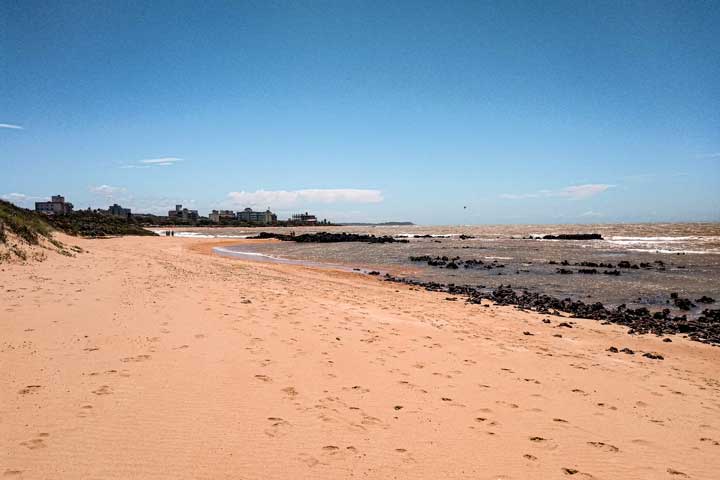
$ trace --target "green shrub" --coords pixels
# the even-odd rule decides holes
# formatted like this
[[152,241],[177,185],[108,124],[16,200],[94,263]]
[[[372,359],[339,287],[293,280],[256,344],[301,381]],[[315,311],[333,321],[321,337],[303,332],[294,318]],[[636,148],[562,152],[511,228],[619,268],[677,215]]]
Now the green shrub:
[[32,211],[21,208],[3,200],[0,200],[0,222],[3,226],[0,236],[0,243],[7,243],[7,232],[13,233],[23,240],[27,243],[33,245],[38,245],[40,236],[49,238],[52,230],[46,221],[38,214]]
[[140,236],[155,236],[155,233],[144,229],[132,218],[116,217],[101,213],[86,211],[79,211],[68,214],[55,215],[48,218],[48,220],[53,227],[68,234],[94,238],[98,237],[131,235]]

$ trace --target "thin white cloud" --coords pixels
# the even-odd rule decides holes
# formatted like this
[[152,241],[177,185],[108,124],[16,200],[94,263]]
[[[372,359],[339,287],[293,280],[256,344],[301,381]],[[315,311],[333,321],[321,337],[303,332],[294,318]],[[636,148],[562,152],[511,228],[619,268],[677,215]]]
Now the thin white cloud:
[[156,167],[162,167],[173,166],[179,162],[183,162],[184,159],[176,157],[162,157],[158,158],[154,158],[146,159],[141,160],[136,163],[120,165],[120,168],[127,169],[146,169]]
[[605,216],[605,214],[601,212],[591,211],[587,211],[579,215],[582,217],[601,217]]
[[553,196],[566,197],[578,199],[587,198],[597,195],[604,192],[613,187],[613,185],[601,184],[584,184],[586,185],[570,186],[561,190],[555,195],[550,195]]
[[123,193],[127,190],[123,187],[120,187],[102,184],[104,185],[92,186],[88,189],[91,193],[95,194],[109,197],[121,193]]
[[584,184],[582,185],[569,186],[558,190],[540,190],[534,193],[510,194],[501,194],[499,198],[514,200],[536,198],[547,198],[556,197],[574,199],[583,199],[592,197],[602,193],[615,186],[614,185],[602,184]]
[[25,128],[22,126],[14,124],[0,123],[0,128],[11,129],[23,130]]
[[175,163],[183,161],[183,158],[171,157],[163,157],[162,158],[144,159],[139,162],[143,164],[160,165],[171,165]]
[[699,158],[720,158],[720,152],[715,152],[717,153],[700,154],[696,156]]
[[362,189],[304,189],[291,191],[280,190],[276,191],[259,190],[254,192],[229,192],[228,197],[229,203],[236,207],[258,207],[286,208],[300,206],[307,204],[359,203],[379,203],[383,201],[382,192],[378,190]]
[[33,205],[35,201],[47,200],[45,198],[37,196],[28,195],[21,193],[14,192],[0,195],[0,198],[7,201],[19,206],[28,207]]

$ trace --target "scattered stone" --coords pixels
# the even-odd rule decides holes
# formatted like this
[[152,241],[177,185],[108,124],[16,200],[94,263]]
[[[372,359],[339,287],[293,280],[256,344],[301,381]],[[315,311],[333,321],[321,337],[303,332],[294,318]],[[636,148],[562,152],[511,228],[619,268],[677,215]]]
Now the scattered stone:
[[686,310],[684,311],[690,310],[690,309],[695,307],[696,305],[692,303],[689,299],[685,298],[679,298],[675,297],[673,300],[674,305],[680,309],[681,310]]
[[663,360],[664,360],[664,357],[660,354],[652,352],[647,352],[642,355],[642,356],[650,359]]
[[612,346],[606,350],[612,353],[618,353],[619,351],[616,347]]
[[603,238],[601,234],[593,233],[585,233],[581,234],[569,234],[549,235],[545,235],[541,238],[544,240],[602,240]]
[[597,269],[593,269],[578,269],[578,273],[583,274],[596,274],[598,273]]
[[291,241],[301,243],[326,243],[349,242],[380,243],[410,243],[405,239],[399,239],[389,236],[383,236],[377,237],[373,235],[362,234],[340,233],[321,232],[296,235],[290,235],[277,233],[261,232],[257,236],[249,238],[258,239],[277,239],[283,241]]
[[620,350],[620,352],[625,353],[629,355],[634,355],[635,353],[632,349],[625,347]]
[[[627,326],[630,334],[648,334],[663,335],[684,334],[692,340],[710,344],[720,345],[720,309],[704,309],[697,318],[690,319],[685,315],[674,316],[669,309],[653,312],[644,307],[632,309],[623,304],[611,309],[599,302],[589,303],[568,298],[562,299],[525,290],[517,290],[508,285],[502,285],[490,291],[484,286],[445,284],[396,277],[386,274],[385,280],[423,288],[427,290],[467,297],[468,303],[480,304],[486,299],[498,305],[511,305],[546,315],[552,315],[562,311],[568,313],[574,318],[583,318]],[[675,292],[670,298],[681,300]],[[559,325],[569,329],[569,323]]]

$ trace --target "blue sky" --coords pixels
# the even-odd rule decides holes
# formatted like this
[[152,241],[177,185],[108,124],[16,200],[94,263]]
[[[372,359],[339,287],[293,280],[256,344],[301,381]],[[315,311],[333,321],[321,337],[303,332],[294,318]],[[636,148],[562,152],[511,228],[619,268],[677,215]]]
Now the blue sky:
[[45,2],[0,0],[0,195],[22,205],[61,192],[79,207],[103,207],[116,201],[137,211],[162,212],[179,202],[205,212],[212,208],[269,207],[283,215],[305,209],[336,221],[406,220],[435,224],[720,220],[720,3],[716,1],[468,2],[383,1],[131,2]]

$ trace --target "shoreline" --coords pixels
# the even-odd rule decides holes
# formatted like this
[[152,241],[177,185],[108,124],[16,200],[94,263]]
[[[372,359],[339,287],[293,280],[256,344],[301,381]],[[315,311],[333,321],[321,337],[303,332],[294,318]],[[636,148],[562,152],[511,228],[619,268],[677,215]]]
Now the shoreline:
[[[84,250],[74,258],[54,254],[41,264],[3,265],[0,271],[0,350],[2,401],[0,405],[0,472],[18,478],[223,478],[241,474],[247,479],[342,478],[565,478],[570,470],[585,478],[712,478],[720,468],[720,386],[716,378],[720,349],[674,336],[672,344],[651,336],[627,336],[624,327],[588,320],[549,316],[483,301],[477,304],[446,300],[450,295],[352,273],[223,258],[210,253],[218,243],[203,238],[129,237],[102,240],[61,239]],[[647,352],[659,352],[665,360],[642,357]]]
[[[502,286],[493,289],[482,286],[447,284],[410,278],[407,272],[399,273],[401,269],[397,268],[394,273],[361,266],[342,265],[324,262],[277,257],[258,252],[225,251],[224,247],[239,247],[243,245],[282,242],[276,238],[237,240],[229,246],[226,242],[213,246],[209,253],[225,257],[250,261],[300,266],[325,270],[333,270],[377,276],[385,281],[415,286],[429,291],[453,294],[463,296],[469,303],[480,303],[483,298],[501,305],[510,305],[543,314],[551,314],[558,315],[560,311],[567,316],[612,323],[628,327],[628,334],[682,335],[686,338],[720,347],[720,328],[715,327],[720,317],[710,304],[701,305],[693,312],[682,312],[678,315],[674,315],[667,309],[656,307],[652,310],[645,308],[626,308],[624,304],[619,306],[606,306],[599,302],[588,305],[580,300],[572,301],[567,298],[563,300],[540,292],[530,293],[529,289],[521,287]],[[676,298],[676,302],[683,301],[691,303],[689,299]],[[522,296],[515,293],[523,292]]]

